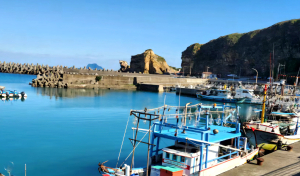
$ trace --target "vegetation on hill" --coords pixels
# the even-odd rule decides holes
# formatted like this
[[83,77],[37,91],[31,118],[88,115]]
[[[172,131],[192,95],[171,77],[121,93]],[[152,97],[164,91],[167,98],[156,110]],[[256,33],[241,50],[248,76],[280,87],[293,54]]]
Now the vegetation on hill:
[[168,66],[171,68],[177,71],[178,71],[182,68],[177,68],[172,66]]
[[300,18],[292,20],[281,22],[264,29],[256,30],[246,33],[235,33],[219,37],[219,38],[212,40],[205,44],[196,43],[189,46],[186,50],[182,52],[182,67],[189,71],[192,67],[192,75],[199,75],[209,67],[209,70],[218,75],[224,77],[229,74],[235,74],[243,76],[252,76],[257,73],[252,68],[257,69],[260,76],[265,77],[269,76],[270,64],[269,62],[270,58],[270,53],[273,53],[273,45],[274,49],[275,70],[277,70],[279,63],[284,64],[286,63],[286,73],[289,74],[289,73],[293,74],[298,71],[300,64]]

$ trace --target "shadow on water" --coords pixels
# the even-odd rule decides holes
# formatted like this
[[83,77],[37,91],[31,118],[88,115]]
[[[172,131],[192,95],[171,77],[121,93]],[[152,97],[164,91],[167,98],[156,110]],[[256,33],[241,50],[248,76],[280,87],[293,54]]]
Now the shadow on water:
[[53,96],[55,99],[62,98],[67,98],[84,97],[93,97],[102,96],[107,93],[109,92],[109,90],[103,89],[74,89],[56,88],[49,88],[45,87],[47,88],[36,88],[36,91],[37,95],[48,96],[50,97],[50,100]]

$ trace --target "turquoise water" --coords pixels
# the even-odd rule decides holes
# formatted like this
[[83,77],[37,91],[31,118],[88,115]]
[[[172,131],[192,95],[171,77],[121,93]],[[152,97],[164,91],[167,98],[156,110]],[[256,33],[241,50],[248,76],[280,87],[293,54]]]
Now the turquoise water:
[[[0,85],[12,90],[25,91],[29,97],[24,101],[18,100],[0,102],[0,108],[1,112],[0,121],[0,173],[8,175],[4,169],[10,162],[14,163],[12,174],[16,176],[24,175],[24,165],[27,164],[27,175],[32,176],[42,176],[99,175],[97,162],[103,162],[109,160],[106,165],[115,168],[117,160],[126,124],[131,109],[136,109],[153,108],[163,105],[165,94],[139,91],[129,91],[73,89],[39,88],[34,88],[27,84],[36,76],[28,75],[10,74],[0,73]],[[119,166],[131,151],[132,146],[128,138],[132,138],[133,117],[130,117],[130,121],[128,127],[119,163]],[[136,151],[135,160],[135,166],[140,167],[146,165],[147,152],[145,144],[140,144]],[[174,93],[166,93],[166,104],[173,105],[178,105],[179,101],[179,97]],[[201,102],[197,98],[181,96],[180,99],[181,105],[190,102],[197,103]],[[241,115],[245,117],[250,116],[253,107],[246,105],[242,105]],[[163,141],[163,145],[167,145],[168,141]],[[142,123],[141,126],[145,128],[147,125]],[[131,156],[126,163],[130,164]],[[203,102],[205,103],[212,104],[212,102]],[[143,136],[145,134],[140,134],[139,137]]]

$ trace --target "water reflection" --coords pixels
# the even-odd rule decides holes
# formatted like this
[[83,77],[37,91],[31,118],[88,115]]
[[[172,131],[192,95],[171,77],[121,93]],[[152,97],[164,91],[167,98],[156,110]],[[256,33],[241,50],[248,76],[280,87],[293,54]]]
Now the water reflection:
[[27,97],[22,98],[20,97],[3,97],[0,99],[4,102],[13,101],[20,101],[24,102],[25,101]]
[[110,90],[102,89],[73,89],[55,88],[50,88],[44,87],[46,88],[36,88],[37,95],[48,96],[50,97],[50,99],[54,97],[56,99],[60,97],[67,98],[71,98],[83,96],[86,97],[90,97],[101,96],[107,93]]

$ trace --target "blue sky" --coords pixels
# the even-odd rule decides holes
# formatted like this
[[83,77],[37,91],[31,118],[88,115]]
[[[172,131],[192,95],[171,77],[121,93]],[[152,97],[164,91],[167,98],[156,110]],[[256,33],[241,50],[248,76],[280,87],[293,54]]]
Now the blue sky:
[[54,65],[62,65],[82,67],[90,63],[95,63],[109,69],[119,69],[119,60],[130,62],[131,55],[139,54],[150,48],[157,54],[165,58],[169,65],[179,67],[181,63],[181,52],[194,43],[204,43],[224,35],[237,32],[242,33],[267,27],[281,21],[300,18],[300,0],[281,1],[277,0],[253,0],[249,1],[243,0],[129,0],[30,0],[23,1],[17,0],[0,0],[0,61],[27,63],[36,63]]

